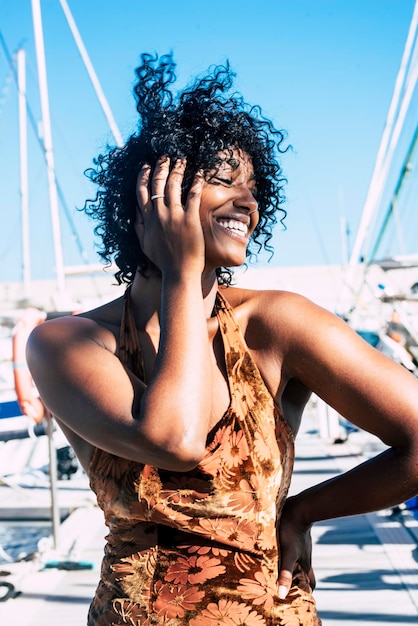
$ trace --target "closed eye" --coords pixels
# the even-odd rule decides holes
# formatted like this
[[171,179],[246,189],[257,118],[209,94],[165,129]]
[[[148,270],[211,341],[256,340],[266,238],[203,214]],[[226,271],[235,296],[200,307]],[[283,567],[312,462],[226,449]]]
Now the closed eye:
[[213,184],[223,184],[228,186],[232,185],[232,181],[231,179],[227,179],[217,176],[212,176],[209,180],[210,183]]

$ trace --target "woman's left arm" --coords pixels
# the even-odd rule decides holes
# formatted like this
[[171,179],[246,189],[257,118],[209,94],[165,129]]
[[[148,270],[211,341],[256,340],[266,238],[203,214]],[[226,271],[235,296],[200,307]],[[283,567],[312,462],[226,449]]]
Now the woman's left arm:
[[329,518],[357,514],[390,507],[418,494],[418,380],[407,370],[394,362],[361,339],[346,323],[317,307],[310,305],[308,323],[303,330],[299,330],[300,337],[287,361],[293,369],[294,376],[331,406],[341,415],[357,426],[377,436],[390,448],[386,451],[349,472],[309,490],[299,498],[302,518],[310,523]]
[[[302,557],[310,527],[316,521],[384,509],[409,499],[418,493],[418,379],[405,369],[377,351],[360,338],[345,322],[303,298],[288,293],[285,305],[281,304],[281,319],[286,318],[284,336],[283,369],[287,378],[295,378],[320,397],[340,414],[357,426],[374,434],[389,446],[385,452],[347,472],[304,491],[288,500],[283,513],[281,532],[282,568],[280,584],[287,586],[294,562]],[[282,536],[293,532],[292,539]]]

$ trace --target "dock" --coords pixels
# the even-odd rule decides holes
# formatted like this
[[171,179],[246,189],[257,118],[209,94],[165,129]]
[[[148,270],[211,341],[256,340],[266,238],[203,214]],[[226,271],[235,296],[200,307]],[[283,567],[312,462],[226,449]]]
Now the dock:
[[[418,521],[411,510],[405,507],[318,523],[313,528],[313,561],[317,582],[315,594],[319,614],[324,626],[396,626],[418,624]],[[106,531],[101,512],[92,501],[84,498],[79,505],[63,522],[60,529],[59,552],[51,557],[81,564],[79,569],[42,568],[36,560],[0,565],[0,569],[10,571],[10,576],[0,578],[14,584],[17,596],[0,603],[0,623],[27,626],[85,626],[88,608],[98,581]],[[317,430],[308,419],[296,440],[296,460],[291,492],[295,492],[347,470],[380,451],[381,444],[370,435],[360,432],[350,433],[347,440],[337,444],[320,437]],[[89,569],[82,568],[88,563]]]

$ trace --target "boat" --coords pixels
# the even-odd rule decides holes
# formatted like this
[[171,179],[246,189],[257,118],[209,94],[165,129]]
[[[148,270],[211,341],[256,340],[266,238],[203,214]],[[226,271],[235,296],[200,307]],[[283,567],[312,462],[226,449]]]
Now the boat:
[[[45,521],[49,527],[50,545],[56,553],[56,561],[60,562],[59,543],[61,522],[79,506],[93,505],[94,499],[90,491],[87,478],[60,430],[56,427],[53,419],[44,408],[35,415],[23,396],[22,385],[33,392],[33,400],[41,404],[34,389],[25,362],[24,351],[28,331],[15,354],[16,338],[21,339],[19,325],[29,311],[38,311],[38,324],[49,317],[85,310],[108,300],[110,291],[114,292],[112,270],[105,274],[102,265],[90,263],[70,217],[64,194],[56,174],[54,159],[40,0],[32,0],[31,5],[35,40],[41,120],[39,125],[34,119],[26,91],[26,52],[21,46],[15,54],[11,54],[1,34],[1,43],[10,67],[10,74],[16,85],[18,96],[20,164],[20,205],[22,220],[22,280],[13,293],[9,288],[2,299],[4,310],[0,312],[0,519],[9,524]],[[31,276],[28,180],[27,134],[28,122],[35,134],[35,138],[40,148],[46,173],[50,214],[53,236],[54,266],[55,275],[52,288],[48,290],[49,300]],[[116,144],[121,145],[122,139],[67,2],[60,0],[60,5]],[[64,265],[61,238],[60,209],[64,211],[70,223],[70,228],[81,258],[81,264],[69,267]],[[0,562],[8,559],[7,545],[2,547],[0,541]]]
[[345,273],[340,314],[364,337],[371,340],[377,348],[418,376],[418,212],[416,208],[418,183],[418,3],[416,3],[385,124],[359,226]]
[[[102,264],[89,262],[87,253],[82,245],[74,224],[69,224],[74,240],[77,244],[81,261],[79,265],[65,266],[63,260],[60,214],[64,213],[71,222],[65,196],[55,169],[48,87],[41,7],[41,0],[32,0],[31,4],[38,75],[38,92],[41,115],[39,123],[34,119],[33,109],[26,90],[26,51],[21,45],[13,55],[0,32],[1,48],[5,54],[10,71],[9,76],[16,86],[18,98],[20,194],[22,261],[22,279],[14,292],[8,287],[2,296],[4,311],[0,311],[0,437],[23,438],[39,434],[43,429],[24,417],[26,410],[16,403],[15,385],[21,364],[13,363],[11,356],[14,329],[31,306],[39,311],[40,319],[69,312],[85,310],[108,300],[112,281],[112,268],[105,275]],[[53,241],[55,278],[53,288],[49,290],[49,302],[42,294],[43,288],[34,281],[31,275],[31,246],[34,242],[30,240],[28,178],[28,127],[32,128],[41,152],[46,174]],[[60,6],[111,132],[116,145],[122,145],[121,135],[66,0],[60,0]],[[85,284],[78,295],[73,287],[74,277],[82,277]],[[24,351],[22,347],[21,356],[24,361]]]

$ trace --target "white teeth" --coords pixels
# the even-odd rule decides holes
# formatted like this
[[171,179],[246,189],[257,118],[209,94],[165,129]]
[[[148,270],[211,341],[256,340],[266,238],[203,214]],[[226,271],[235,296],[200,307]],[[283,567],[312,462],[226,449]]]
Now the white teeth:
[[226,228],[231,231],[243,236],[247,235],[248,231],[248,226],[240,221],[229,219],[230,220],[224,219],[219,219],[218,222],[222,227]]

